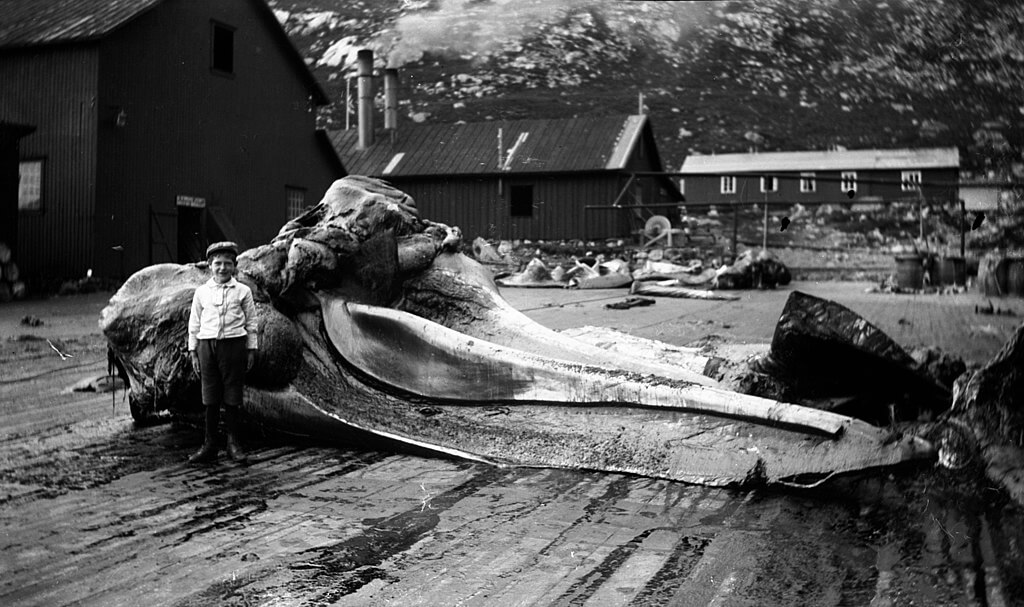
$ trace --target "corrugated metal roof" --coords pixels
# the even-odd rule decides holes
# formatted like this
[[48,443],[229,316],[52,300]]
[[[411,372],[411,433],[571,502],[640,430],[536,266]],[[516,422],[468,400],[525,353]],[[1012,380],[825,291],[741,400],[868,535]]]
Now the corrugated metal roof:
[[624,169],[633,151],[640,145],[644,129],[649,125],[645,115],[584,117],[566,119],[540,119],[430,125],[405,125],[398,128],[393,141],[384,131],[377,131],[375,143],[365,150],[358,149],[358,129],[330,131],[331,139],[348,173],[382,177],[396,177],[463,174],[575,172],[615,170]]
[[91,40],[103,37],[161,2],[163,0],[0,0],[0,48],[31,46]]
[[[166,0],[0,0],[0,49],[38,46],[89,41],[101,39]],[[252,5],[272,27],[283,51],[311,90],[318,105],[326,105],[330,99],[264,0],[250,0]]]
[[959,153],[956,147],[943,148],[842,150],[830,151],[768,152],[687,156],[680,170],[681,173],[730,173],[768,171],[777,172],[800,171],[895,169],[959,168]]

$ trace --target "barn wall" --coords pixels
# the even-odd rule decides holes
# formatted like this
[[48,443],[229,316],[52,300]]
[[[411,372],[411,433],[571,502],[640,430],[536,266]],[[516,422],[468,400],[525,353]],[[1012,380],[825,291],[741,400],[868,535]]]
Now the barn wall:
[[18,241],[15,255],[24,278],[32,286],[66,277],[82,277],[94,265],[93,240],[95,217],[94,195],[97,98],[96,93],[98,54],[94,46],[60,46],[23,50],[7,50],[0,54],[0,119],[37,127],[36,131],[22,139],[20,145],[20,159],[44,159],[42,210],[18,213]]
[[[613,202],[626,178],[610,173],[590,175],[512,175],[499,179],[495,176],[445,178],[393,179],[392,184],[413,197],[422,217],[434,221],[460,227],[467,243],[475,238],[551,240],[582,238],[626,237],[630,228],[624,212],[584,212],[586,205],[607,205]],[[513,217],[510,210],[509,189],[513,185],[534,185],[534,207],[532,217]]]
[[[195,260],[195,250],[179,250],[176,231],[187,224],[185,215],[199,213],[203,222],[198,237],[203,243],[222,235],[213,229],[216,217],[226,217],[245,247],[269,241],[286,220],[286,187],[305,189],[307,205],[316,203],[342,169],[315,137],[315,109],[310,90],[286,55],[272,28],[248,0],[212,0],[201,2],[178,0],[163,3],[104,41],[100,58],[100,140],[99,203],[103,210],[97,249],[106,274],[130,273],[151,262]],[[211,70],[211,21],[234,28],[234,70],[230,75]],[[177,206],[177,196],[198,197],[220,212],[195,211]],[[116,125],[116,115],[122,109],[126,117],[123,127]],[[125,266],[115,248],[123,246]]]

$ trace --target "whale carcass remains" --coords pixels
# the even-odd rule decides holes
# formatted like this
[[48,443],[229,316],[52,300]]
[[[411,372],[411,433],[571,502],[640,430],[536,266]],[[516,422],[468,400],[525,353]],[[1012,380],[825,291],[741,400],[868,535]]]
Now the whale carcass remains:
[[[510,306],[500,295],[488,271],[460,252],[460,231],[421,219],[410,197],[381,181],[353,176],[336,181],[319,204],[284,226],[270,243],[246,251],[239,257],[238,277],[256,293],[261,346],[256,365],[247,378],[245,414],[283,432],[334,437],[343,444],[346,435],[360,430],[442,453],[498,465],[578,468],[622,472],[712,485],[803,480],[931,456],[931,445],[917,437],[896,435],[854,418],[728,391],[709,378],[680,366],[621,356],[540,326]],[[157,264],[135,273],[112,298],[99,319],[112,355],[130,382],[129,403],[138,420],[164,411],[183,414],[199,410],[198,383],[188,363],[185,335],[189,305],[194,288],[210,277],[205,264]]]

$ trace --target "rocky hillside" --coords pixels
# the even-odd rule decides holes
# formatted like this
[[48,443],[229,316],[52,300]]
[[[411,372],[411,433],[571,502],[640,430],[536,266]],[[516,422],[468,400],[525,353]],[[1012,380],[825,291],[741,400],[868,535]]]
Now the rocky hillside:
[[678,168],[686,154],[736,151],[808,149],[956,145],[963,150],[965,169],[1024,172],[1024,4],[1016,0],[759,0],[755,2],[615,2],[589,0],[269,0],[272,7],[336,103],[323,112],[322,122],[332,128],[344,128],[346,80],[354,75],[355,53],[359,48],[373,48],[380,66],[401,67],[403,121],[442,122],[636,112],[641,100],[654,125],[666,169]]

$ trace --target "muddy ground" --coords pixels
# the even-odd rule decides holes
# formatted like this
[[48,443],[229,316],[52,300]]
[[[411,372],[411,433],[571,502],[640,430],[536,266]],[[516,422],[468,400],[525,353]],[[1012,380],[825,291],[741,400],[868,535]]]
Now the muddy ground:
[[[624,475],[540,469],[502,469],[400,450],[393,445],[340,436],[335,444],[302,444],[251,426],[245,437],[253,455],[250,465],[186,466],[184,460],[202,440],[196,428],[171,422],[143,428],[133,425],[122,393],[70,391],[73,385],[105,375],[105,349],[95,321],[109,293],[0,305],[0,605],[1024,605],[1024,514],[972,468],[952,472],[927,463],[835,480],[817,489],[716,489]],[[767,344],[789,289],[831,296],[866,316],[907,347],[932,342],[975,363],[987,359],[1024,317],[1021,300],[997,301],[1017,316],[984,316],[974,311],[981,299],[972,295],[918,297],[864,293],[863,283],[806,284],[777,292],[745,292],[739,303],[658,299],[656,306],[610,311],[603,305],[625,298],[623,291],[505,290],[509,302],[555,330],[594,324],[675,344]]]

